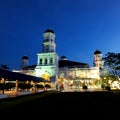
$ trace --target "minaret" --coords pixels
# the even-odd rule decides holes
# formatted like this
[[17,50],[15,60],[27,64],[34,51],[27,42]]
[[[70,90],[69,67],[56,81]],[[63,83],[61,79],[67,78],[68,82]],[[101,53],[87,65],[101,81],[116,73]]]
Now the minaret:
[[48,29],[44,32],[43,36],[44,40],[42,44],[43,45],[42,48],[43,46],[43,51],[41,51],[45,53],[50,52],[55,52],[56,50],[55,38],[55,34],[54,34],[53,30]]
[[43,36],[42,51],[42,52],[37,53],[37,65],[35,70],[36,72],[36,76],[38,77],[42,77],[47,80],[51,81],[55,81],[56,77],[58,73],[58,56],[56,52],[55,36],[55,33],[52,31],[54,30],[48,29],[44,32]]
[[103,68],[103,64],[102,55],[101,50],[100,52],[97,48],[96,51],[94,53],[94,63],[93,61],[94,67]]
[[27,66],[28,66],[29,59],[27,55],[24,55],[21,60],[20,70],[21,69],[22,69]]

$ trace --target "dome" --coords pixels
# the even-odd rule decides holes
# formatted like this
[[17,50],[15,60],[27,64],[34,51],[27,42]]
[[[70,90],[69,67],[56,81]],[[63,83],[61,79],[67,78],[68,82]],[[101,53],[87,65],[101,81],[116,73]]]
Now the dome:
[[50,29],[48,29],[43,33],[45,33],[49,32],[54,33],[54,31]]
[[23,59],[29,59],[26,55],[21,58]]
[[93,53],[96,54],[101,54],[101,50],[100,52],[98,49]]
[[62,60],[67,60],[67,57],[66,56],[62,56],[61,59]]

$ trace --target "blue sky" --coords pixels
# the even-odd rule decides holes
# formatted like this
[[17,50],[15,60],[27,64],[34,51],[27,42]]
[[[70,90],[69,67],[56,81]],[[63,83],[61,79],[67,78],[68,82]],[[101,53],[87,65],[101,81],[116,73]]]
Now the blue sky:
[[96,49],[98,49],[102,52],[103,56],[108,52],[120,52],[120,43],[119,45],[120,39],[120,0],[0,0],[0,39],[1,43],[0,48],[0,64],[6,64],[12,69],[19,69],[20,63],[21,63],[21,59],[23,55],[27,55],[29,58],[29,65],[37,64],[37,53],[42,51],[43,34],[46,29],[50,28],[55,32],[56,36],[55,40],[56,44],[56,50],[59,56],[65,55],[69,60],[86,63],[88,63],[92,68],[93,64],[93,54]]

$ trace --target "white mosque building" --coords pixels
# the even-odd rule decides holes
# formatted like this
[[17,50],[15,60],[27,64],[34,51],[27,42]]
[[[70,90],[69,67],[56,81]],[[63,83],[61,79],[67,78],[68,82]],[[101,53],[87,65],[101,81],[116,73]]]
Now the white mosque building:
[[39,77],[41,77],[48,81],[51,85],[52,87],[63,84],[65,89],[74,88],[79,88],[83,86],[83,84],[87,85],[89,87],[100,87],[100,83],[99,85],[100,79],[100,69],[103,68],[103,64],[102,55],[101,51],[97,50],[96,49],[93,55],[94,59],[93,63],[93,67],[90,68],[89,64],[85,63],[78,62],[70,60],[68,60],[66,56],[61,56],[61,58],[59,58],[59,56],[56,52],[55,34],[53,30],[49,29],[47,29],[43,34],[42,51],[37,53],[37,63],[33,65],[29,65],[29,59],[27,55],[24,55],[21,60],[20,70],[14,70],[14,72],[18,72]]

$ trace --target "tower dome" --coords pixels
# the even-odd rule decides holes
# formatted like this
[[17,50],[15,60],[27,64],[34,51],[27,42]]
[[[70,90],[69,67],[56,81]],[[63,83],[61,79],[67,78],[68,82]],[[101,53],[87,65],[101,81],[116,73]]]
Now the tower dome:
[[29,59],[28,56],[25,55],[21,58],[24,59],[28,60]]
[[67,57],[65,56],[61,56],[61,60],[67,60]]
[[95,52],[93,53],[95,54],[101,54],[101,50],[100,52],[97,48]]
[[27,55],[24,55],[22,58],[21,62],[20,69],[22,69],[27,66],[28,66],[29,59]]
[[47,32],[54,33],[54,31],[50,29],[48,29],[43,33],[49,33]]

